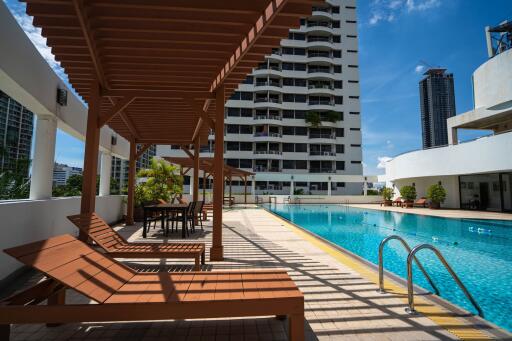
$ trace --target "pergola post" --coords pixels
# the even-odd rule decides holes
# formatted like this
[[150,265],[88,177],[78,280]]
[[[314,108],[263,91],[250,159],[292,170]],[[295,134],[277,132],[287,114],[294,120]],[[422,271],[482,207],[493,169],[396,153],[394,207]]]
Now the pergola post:
[[135,184],[136,162],[137,157],[136,145],[135,141],[130,141],[130,156],[129,160],[128,181],[128,189],[127,208],[126,225],[134,225],[134,204]]
[[193,201],[198,201],[199,199],[199,174],[200,160],[199,158],[200,140],[198,136],[194,142],[194,156],[193,160],[194,164],[193,171]]
[[[86,134],[84,158],[83,178],[81,204],[80,214],[89,214],[95,212],[96,182],[99,147],[100,129],[98,126],[98,121],[100,113],[101,98],[100,97],[100,83],[96,80],[92,82],[88,103],[87,129]],[[79,239],[83,241],[87,241],[87,235],[80,231],[79,235]]]
[[224,85],[220,85],[216,90],[216,99],[215,103],[216,107],[215,133],[214,168],[213,208],[213,221],[212,242],[212,246],[210,250],[210,261],[223,261],[222,228],[222,215],[223,201],[224,179],[224,99]]
[[244,204],[247,204],[247,175],[245,175],[244,178]]

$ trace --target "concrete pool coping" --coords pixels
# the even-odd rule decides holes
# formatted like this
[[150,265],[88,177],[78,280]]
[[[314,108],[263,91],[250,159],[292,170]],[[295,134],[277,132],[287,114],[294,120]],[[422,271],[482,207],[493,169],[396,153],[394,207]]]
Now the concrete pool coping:
[[[424,300],[431,304],[433,309],[422,311],[424,309],[417,309],[419,314],[423,315],[456,336],[462,339],[490,339],[494,338],[503,339],[512,339],[512,334],[491,322],[484,319],[454,304],[439,296],[433,294],[419,286],[414,285],[415,297],[415,302],[420,302]],[[287,227],[295,230],[294,232],[302,233],[308,240],[340,262],[356,271],[368,280],[378,284],[378,266],[340,246],[333,243],[315,234],[292,222],[262,206],[264,210],[283,223]],[[384,281],[385,288],[387,293],[403,294],[406,302],[407,300],[407,281],[396,275],[384,269],[385,274]],[[456,320],[465,323],[457,326]],[[349,258],[353,262],[347,261],[342,258]],[[452,316],[443,316],[447,312]],[[330,252],[327,248],[331,248],[334,252]],[[470,326],[471,328],[463,328],[463,326]],[[387,290],[390,286],[393,290]],[[404,309],[408,304],[404,303]],[[438,314],[439,318],[434,315]]]

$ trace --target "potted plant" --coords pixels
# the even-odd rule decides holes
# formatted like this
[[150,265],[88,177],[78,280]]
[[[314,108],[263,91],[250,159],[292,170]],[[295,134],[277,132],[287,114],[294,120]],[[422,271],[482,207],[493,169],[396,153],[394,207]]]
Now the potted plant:
[[306,123],[312,124],[311,125],[312,127],[316,127],[320,126],[321,122],[320,114],[317,112],[307,112],[305,118]]
[[417,196],[416,190],[414,186],[403,186],[400,190],[401,196],[404,200],[404,204],[406,208],[412,208],[415,200]]
[[391,200],[393,196],[393,189],[388,187],[384,187],[383,189],[382,187],[381,193],[383,200],[384,207],[385,206],[392,206],[392,200]]
[[429,186],[427,190],[427,198],[431,200],[430,208],[433,209],[439,209],[441,205],[445,200],[447,195],[446,191],[441,184],[434,184],[430,186]]

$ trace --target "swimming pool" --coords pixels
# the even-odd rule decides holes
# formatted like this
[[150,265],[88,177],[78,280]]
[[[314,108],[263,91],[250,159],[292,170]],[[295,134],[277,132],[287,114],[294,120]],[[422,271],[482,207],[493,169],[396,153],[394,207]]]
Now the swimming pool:
[[[264,206],[273,212],[315,234],[328,240],[352,252],[373,263],[378,265],[378,248],[381,240],[390,235],[398,235],[404,238],[411,247],[424,243],[432,244],[439,249],[483,310],[486,319],[512,332],[512,253],[512,221],[492,220],[457,219],[435,217],[384,211],[362,209],[339,205],[297,205],[273,204]],[[445,299],[476,314],[476,310],[472,306],[434,254],[427,250],[422,250],[417,255]],[[386,269],[405,279],[407,253],[397,240],[388,242],[384,252],[384,263]],[[414,283],[428,290],[432,289],[414,264]]]

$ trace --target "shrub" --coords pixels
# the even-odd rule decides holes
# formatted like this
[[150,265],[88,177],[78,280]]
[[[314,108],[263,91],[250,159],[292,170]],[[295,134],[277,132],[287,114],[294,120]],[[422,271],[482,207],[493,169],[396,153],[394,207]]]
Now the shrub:
[[321,122],[320,114],[317,112],[308,112],[305,117],[305,121],[310,124],[311,124],[312,127],[316,127],[320,126]]
[[297,188],[299,189],[294,189],[294,193],[292,194],[297,195],[304,195],[304,190],[301,188]]
[[385,187],[381,189],[381,194],[383,198],[383,200],[388,201],[392,199],[393,195],[393,189],[388,187]]
[[447,194],[445,189],[444,189],[442,185],[438,184],[434,184],[430,186],[429,186],[427,190],[427,198],[431,200],[433,203],[437,203],[439,204],[444,202]]
[[331,111],[327,112],[327,120],[330,122],[335,123],[341,120],[341,113],[334,111]]
[[403,186],[400,190],[401,196],[404,200],[409,201],[413,201],[416,199],[417,195],[415,187],[411,186]]

